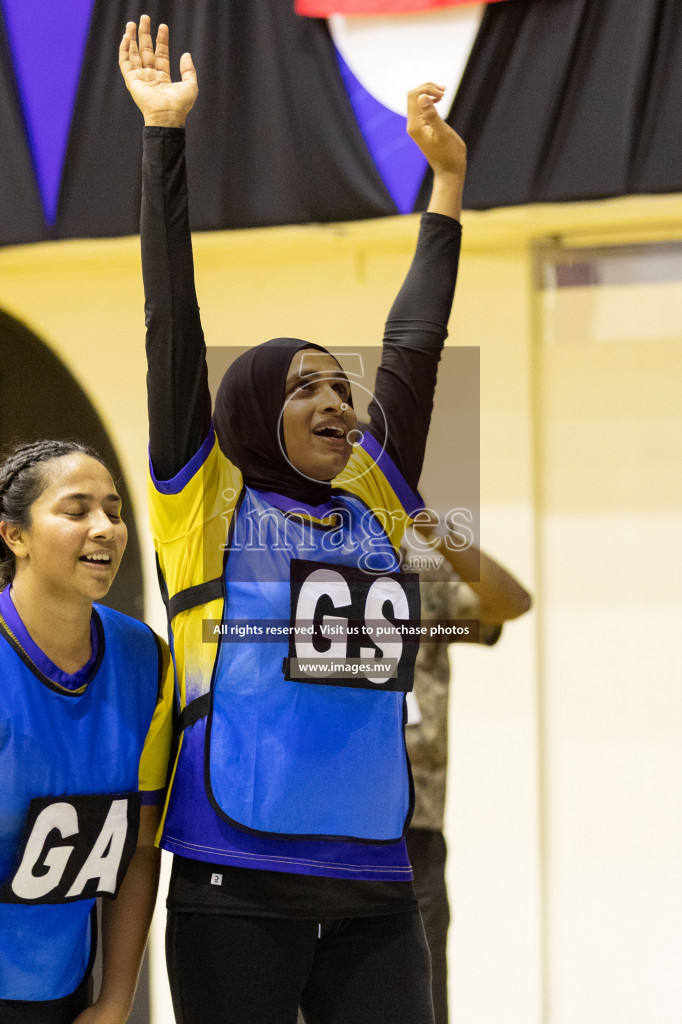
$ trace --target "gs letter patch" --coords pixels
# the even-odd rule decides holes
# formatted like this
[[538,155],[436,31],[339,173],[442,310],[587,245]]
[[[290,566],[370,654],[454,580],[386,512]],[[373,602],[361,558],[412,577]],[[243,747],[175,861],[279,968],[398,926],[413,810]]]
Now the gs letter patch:
[[291,608],[289,656],[285,661],[285,678],[299,682],[407,692],[412,689],[414,664],[418,648],[420,613],[419,579],[417,574],[394,572],[372,575],[354,567],[292,558],[291,567]]

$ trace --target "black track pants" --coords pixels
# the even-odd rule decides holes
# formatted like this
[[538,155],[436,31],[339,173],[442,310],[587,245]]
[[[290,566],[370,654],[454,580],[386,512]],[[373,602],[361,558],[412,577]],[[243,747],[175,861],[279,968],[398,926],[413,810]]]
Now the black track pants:
[[446,845],[442,832],[410,828],[407,835],[407,847],[414,874],[414,884],[432,960],[432,989],[436,1024],[448,1024],[448,994],[446,949],[450,915],[445,877]]
[[299,1002],[307,1024],[433,1024],[429,954],[419,913],[415,910],[404,913],[318,922],[314,921],[182,912],[169,912],[166,938],[168,971],[177,1024],[296,1024]]

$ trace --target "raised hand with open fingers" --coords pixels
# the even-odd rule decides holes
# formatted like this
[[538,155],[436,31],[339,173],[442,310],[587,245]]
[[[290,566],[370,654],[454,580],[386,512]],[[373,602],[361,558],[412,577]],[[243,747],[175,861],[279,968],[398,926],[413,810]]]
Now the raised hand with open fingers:
[[434,105],[444,96],[444,87],[429,82],[412,89],[408,94],[407,132],[423,153],[434,173],[434,182],[428,210],[459,219],[461,211],[461,201],[466,169],[466,145],[460,137],[440,116]]
[[119,64],[126,86],[144,117],[146,126],[183,127],[187,116],[198,95],[197,76],[190,53],[184,53],[180,59],[181,82],[173,82],[170,73],[169,50],[169,29],[164,23],[159,26],[155,47],[152,41],[150,17],[142,14],[139,27],[139,46],[135,22],[128,22],[119,50]]

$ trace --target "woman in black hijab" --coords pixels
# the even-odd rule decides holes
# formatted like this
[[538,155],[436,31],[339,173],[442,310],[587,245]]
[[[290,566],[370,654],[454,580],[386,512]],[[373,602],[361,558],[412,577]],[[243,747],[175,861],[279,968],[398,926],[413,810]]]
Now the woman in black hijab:
[[128,88],[145,117],[141,230],[146,303],[150,442],[150,515],[169,615],[179,691],[181,737],[160,843],[174,854],[167,937],[168,967],[177,1021],[181,1024],[294,1024],[299,1004],[309,1023],[432,1024],[428,952],[414,894],[404,837],[411,812],[412,787],[402,734],[405,692],[410,689],[414,650],[393,632],[390,642],[376,640],[375,626],[407,628],[419,615],[416,580],[398,572],[397,550],[408,518],[420,507],[417,486],[429,423],[437,365],[447,328],[458,263],[465,146],[434,110],[444,90],[430,82],[409,94],[408,130],[434,169],[434,186],[412,266],[387,321],[382,360],[369,410],[370,428],[359,435],[348,378],[330,352],[300,340],[280,338],[258,346],[236,360],[222,381],[212,422],[202,334],[194,285],[184,157],[184,122],[198,91],[190,55],[181,57],[182,82],[170,82],[167,27],[161,25],[154,50],[148,17],[141,18],[139,52],[134,24],[128,23],[119,61]]
[[[342,465],[326,467],[322,462],[319,472],[324,476],[328,467],[332,475],[326,480],[296,468],[299,462],[306,462],[306,444],[301,444],[295,431],[296,407],[305,396],[303,392],[304,378],[316,370],[323,373],[330,388],[348,392],[347,408],[339,419],[345,434],[356,427],[348,381],[336,359],[320,346],[294,338],[277,338],[264,343],[240,355],[225,373],[216,396],[213,423],[222,450],[241,471],[247,484],[260,490],[278,492],[316,507],[328,500],[331,492],[331,480],[344,466],[350,455],[351,445],[341,447],[345,460]],[[293,421],[288,446],[285,437],[287,421]],[[292,363],[298,354],[298,364],[292,371]],[[308,440],[308,447],[316,443],[312,435]],[[313,429],[320,428],[317,418]]]

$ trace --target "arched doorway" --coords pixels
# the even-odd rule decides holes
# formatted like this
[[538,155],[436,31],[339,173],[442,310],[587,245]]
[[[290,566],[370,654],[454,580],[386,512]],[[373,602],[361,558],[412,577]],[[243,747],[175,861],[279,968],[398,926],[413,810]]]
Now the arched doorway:
[[16,442],[25,442],[46,438],[77,440],[92,446],[111,467],[123,500],[124,514],[129,533],[127,550],[115,582],[104,604],[131,615],[141,618],[144,608],[143,579],[141,566],[139,541],[126,482],[110,439],[91,402],[63,364],[45,344],[24,325],[0,310],[0,445],[2,449]]

